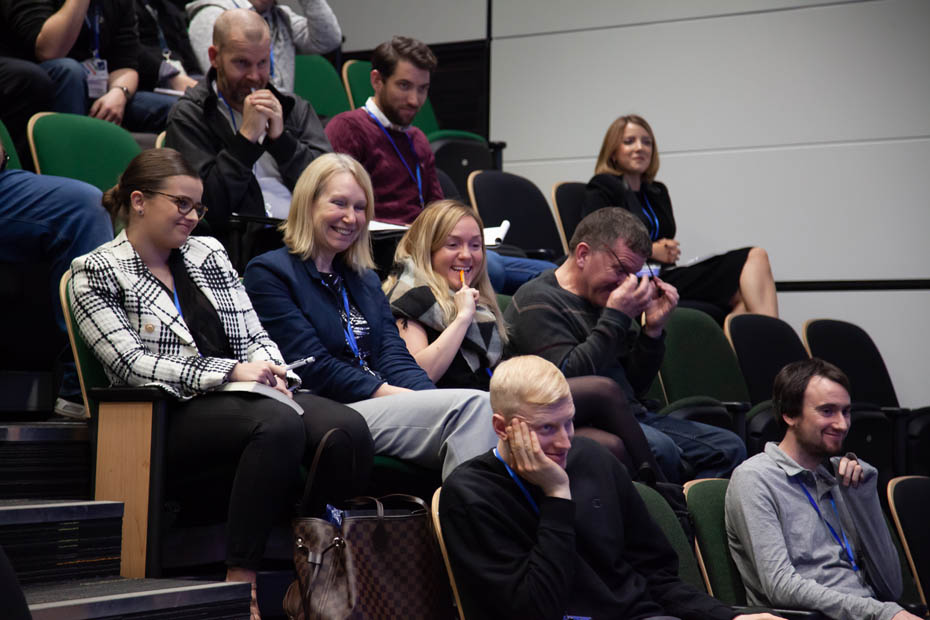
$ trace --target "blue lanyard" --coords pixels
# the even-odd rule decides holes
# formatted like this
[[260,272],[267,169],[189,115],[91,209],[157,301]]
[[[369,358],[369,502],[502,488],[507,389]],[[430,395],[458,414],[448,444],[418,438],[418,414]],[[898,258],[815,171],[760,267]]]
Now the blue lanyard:
[[177,292],[177,287],[176,282],[173,289],[173,293],[174,303],[180,317],[183,319],[183,311],[182,311]]
[[162,49],[162,54],[165,60],[169,60],[171,55],[171,51],[165,37],[162,29],[158,20],[158,11],[148,2],[144,0],[144,7],[151,15],[156,25],[159,43]]
[[92,25],[87,15],[85,15],[84,20],[86,25],[93,32],[94,45],[93,54],[96,59],[100,59],[99,48],[100,50],[100,25],[101,17],[99,4],[95,2],[94,5],[94,20]]
[[520,479],[501,456],[496,447],[492,450],[495,456],[504,466],[511,478],[512,478],[523,493],[534,511],[538,516],[539,512],[539,509],[536,503]]
[[654,232],[652,232],[651,237],[653,241],[657,241],[659,234],[659,224],[658,219],[647,197],[645,188],[644,187],[641,193],[648,211],[646,214],[650,221],[651,227]]
[[355,335],[351,328],[351,319],[350,308],[345,286],[340,287],[346,316],[346,322],[344,329],[347,343],[354,355],[360,367],[364,367],[364,362],[360,355]]
[[364,108],[367,113],[377,124],[388,139],[412,180],[414,180],[418,190],[419,201],[421,208],[425,207],[424,202],[422,186],[421,169],[420,163],[412,139],[408,133],[403,132],[407,139],[415,161],[416,175],[411,169],[407,162],[401,153],[396,143],[390,134],[378,118],[368,109]]
[[842,536],[842,540],[833,527],[824,518],[817,503],[798,476],[793,477],[799,484],[820,518],[827,526],[833,537],[836,541],[845,551],[854,571],[858,572],[859,568],[854,558],[847,538],[842,526],[835,502],[831,495],[829,499],[834,512],[840,525],[840,533]]
[[233,126],[234,134],[238,132],[237,124],[235,120],[235,115],[233,110],[223,95],[221,91],[217,87],[217,93],[220,99],[228,109],[230,116],[230,120]]

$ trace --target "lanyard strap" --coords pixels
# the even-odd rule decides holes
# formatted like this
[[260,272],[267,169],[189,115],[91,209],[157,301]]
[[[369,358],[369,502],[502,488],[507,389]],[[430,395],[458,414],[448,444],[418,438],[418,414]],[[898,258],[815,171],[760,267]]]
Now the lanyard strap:
[[156,25],[159,42],[159,44],[162,50],[162,54],[165,60],[169,60],[171,55],[171,51],[158,20],[158,12],[149,2],[145,1],[144,4],[145,9],[150,13]]
[[352,351],[360,367],[364,367],[364,362],[361,358],[356,338],[351,326],[351,318],[350,307],[345,287],[344,285],[339,288],[342,295],[343,305],[346,317],[346,322],[344,326],[344,330],[346,338],[346,342]]
[[100,50],[100,25],[101,17],[99,4],[94,1],[94,20],[92,25],[88,16],[85,13],[84,22],[92,33],[94,42],[93,55],[96,59],[100,59],[99,48]]
[[648,199],[645,189],[644,187],[641,193],[646,207],[649,211],[646,214],[650,221],[650,228],[654,228],[651,236],[653,241],[657,241],[659,234],[659,224],[657,216]]
[[219,98],[224,104],[229,112],[231,122],[234,130],[234,134],[238,132],[237,124],[235,119],[235,115],[233,110],[217,86],[217,93]]
[[794,478],[796,480],[823,523],[825,523],[835,540],[845,551],[854,571],[858,572],[859,568],[853,556],[849,542],[843,529],[835,502],[831,494],[829,498],[833,510],[837,518],[840,529],[842,540],[833,527],[823,516],[817,503],[798,476]]
[[537,515],[539,514],[539,509],[536,503],[520,479],[501,456],[497,448],[492,449],[495,456],[504,466],[508,473],[523,493],[532,508]]
[[407,139],[414,158],[416,173],[414,174],[409,165],[401,153],[395,141],[379,119],[368,109],[364,108],[367,113],[376,123],[388,139],[397,155],[403,164],[410,177],[415,183],[417,187],[420,206],[424,208],[424,200],[422,187],[421,166],[412,139],[408,133],[403,132]]

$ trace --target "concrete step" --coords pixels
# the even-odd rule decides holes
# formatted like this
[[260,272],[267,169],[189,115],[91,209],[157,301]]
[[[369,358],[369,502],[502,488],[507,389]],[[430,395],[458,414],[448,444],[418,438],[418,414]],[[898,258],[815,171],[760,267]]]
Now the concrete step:
[[33,620],[134,620],[138,619],[167,620],[248,620],[251,589],[248,583],[206,582],[183,580],[104,578],[25,587],[24,591]]
[[0,423],[0,499],[42,498],[47,499],[86,499],[90,497],[92,463],[89,430],[86,421],[53,420],[41,422],[10,422]]
[[120,570],[120,548],[123,508],[121,502],[11,500],[0,501],[0,546],[5,550],[22,586],[80,578],[117,577]]

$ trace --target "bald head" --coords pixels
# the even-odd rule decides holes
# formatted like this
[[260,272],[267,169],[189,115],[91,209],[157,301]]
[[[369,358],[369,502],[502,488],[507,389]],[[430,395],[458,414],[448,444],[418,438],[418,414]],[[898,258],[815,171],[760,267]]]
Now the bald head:
[[270,31],[266,22],[258,13],[247,9],[232,9],[223,12],[215,23],[213,34],[213,45],[220,50],[231,38],[243,40],[255,44],[266,42],[270,43]]

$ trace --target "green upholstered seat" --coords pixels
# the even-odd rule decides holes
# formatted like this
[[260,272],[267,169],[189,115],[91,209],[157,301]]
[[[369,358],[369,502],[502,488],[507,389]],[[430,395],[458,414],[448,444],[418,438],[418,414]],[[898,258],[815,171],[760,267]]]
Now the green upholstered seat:
[[9,156],[9,162],[7,165],[7,169],[21,169],[21,164],[12,139],[5,125],[0,120],[0,141],[5,151]]
[[295,61],[295,85],[294,92],[309,102],[313,107],[317,114],[323,117],[331,117],[351,109],[350,104],[338,73],[327,59],[319,55],[297,55]]
[[727,479],[702,479],[689,482],[685,485],[686,500],[694,527],[696,552],[707,590],[711,595],[729,605],[746,605],[746,599],[744,587],[737,568],[730,555],[725,528],[724,509],[724,502],[728,484]]
[[87,116],[56,113],[40,113],[33,116],[29,123],[28,134],[37,173],[82,180],[104,191],[114,186],[132,158],[140,153],[141,149],[130,133],[118,125]]
[[704,586],[695,556],[690,544],[674,512],[659,492],[639,482],[634,484],[645,504],[650,515],[660,528],[677,554],[679,562],[678,575],[682,580],[698,589],[703,590]]

